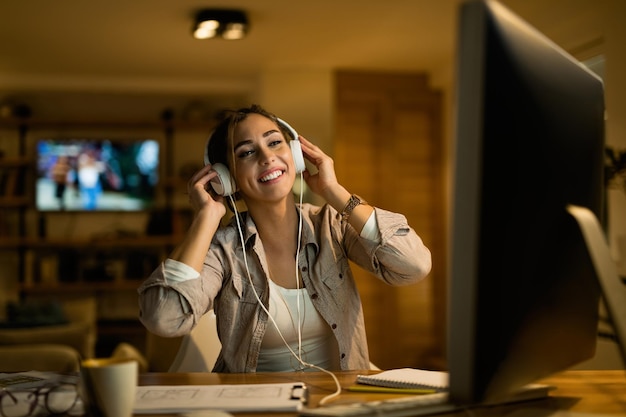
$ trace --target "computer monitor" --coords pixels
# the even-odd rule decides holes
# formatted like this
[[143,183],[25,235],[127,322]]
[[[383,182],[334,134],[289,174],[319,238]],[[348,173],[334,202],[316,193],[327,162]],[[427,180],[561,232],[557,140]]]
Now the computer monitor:
[[568,205],[587,207],[600,219],[603,205],[604,102],[602,81],[576,60],[501,4],[491,1],[470,1],[461,6],[459,20],[457,83],[451,239],[448,353],[451,399],[460,403],[475,403],[503,398],[522,386],[591,358],[595,351],[600,292],[596,274],[579,227],[567,210]]

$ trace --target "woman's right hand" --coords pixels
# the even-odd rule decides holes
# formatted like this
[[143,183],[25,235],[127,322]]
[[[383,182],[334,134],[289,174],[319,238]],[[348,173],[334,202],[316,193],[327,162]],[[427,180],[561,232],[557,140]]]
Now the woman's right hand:
[[226,214],[226,208],[223,203],[224,197],[216,194],[210,185],[210,181],[216,177],[217,173],[211,169],[211,165],[209,164],[193,174],[187,185],[187,190],[189,197],[189,202],[196,213],[205,210],[219,214],[220,218]]
[[169,257],[174,260],[184,263],[198,271],[202,271],[203,263],[215,232],[219,226],[221,219],[226,213],[226,208],[223,202],[223,197],[214,193],[209,182],[218,175],[208,164],[192,175],[187,185],[187,190],[190,203],[195,212],[194,219],[180,244],[174,248]]

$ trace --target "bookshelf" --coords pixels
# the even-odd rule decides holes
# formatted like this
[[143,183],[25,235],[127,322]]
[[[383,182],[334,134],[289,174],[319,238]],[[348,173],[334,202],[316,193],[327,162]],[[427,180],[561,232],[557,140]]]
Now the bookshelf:
[[[26,211],[30,202],[25,185],[34,162],[27,155],[26,139],[27,129],[27,120],[30,115],[30,109],[23,108],[17,116],[11,119],[17,133],[16,144],[11,155],[0,148],[0,239],[9,238],[9,242],[18,241],[26,234]],[[20,245],[15,248],[17,259],[17,276],[23,276],[26,269],[25,260],[25,249]]]
[[[18,277],[21,294],[34,292],[41,278],[41,259],[50,260],[55,254],[74,253],[73,260],[80,263],[90,256],[100,254],[100,261],[106,263],[117,255],[124,257],[124,253],[144,252],[155,259],[161,257],[177,243],[189,224],[191,215],[187,200],[181,190],[186,186],[186,180],[180,176],[190,175],[190,168],[176,156],[197,148],[198,169],[201,161],[201,150],[213,122],[176,123],[164,115],[160,121],[79,121],[73,122],[36,120],[29,117],[13,117],[0,119],[0,153],[0,252],[14,252],[20,268],[14,275]],[[116,133],[128,137],[156,137],[160,145],[160,160],[158,194],[154,207],[136,212],[91,213],[80,211],[40,211],[35,206],[35,185],[37,165],[34,139],[45,136],[93,135],[93,131],[104,137],[115,137]],[[86,230],[93,224],[108,222],[114,224],[122,217],[135,224],[145,224],[144,229],[127,231],[123,225],[117,230],[97,230],[86,235],[72,236],[58,230],[50,232],[52,226],[81,222],[77,229]],[[79,271],[59,280],[59,286],[64,282],[84,282]],[[130,281],[146,278],[143,269],[140,276],[129,276]]]
[[[120,341],[132,342],[140,348],[145,332],[137,319],[137,287],[179,241],[190,223],[192,214],[184,191],[190,168],[187,158],[201,165],[203,147],[212,122],[177,123],[164,119],[151,122],[79,121],[75,123],[13,117],[0,119],[0,263],[4,266],[0,271],[0,309],[8,302],[23,300],[63,300],[94,296],[97,302],[99,345],[106,350]],[[154,136],[160,144],[159,160],[159,180],[155,205],[149,209],[131,212],[42,211],[37,209],[35,199],[37,171],[36,141],[43,136],[89,135],[90,131],[102,136]]]

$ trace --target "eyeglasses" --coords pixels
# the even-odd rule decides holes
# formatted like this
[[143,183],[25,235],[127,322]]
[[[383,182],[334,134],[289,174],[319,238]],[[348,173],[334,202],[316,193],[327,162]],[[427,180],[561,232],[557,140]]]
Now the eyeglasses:
[[0,393],[0,415],[3,417],[25,417],[38,414],[44,407],[48,415],[60,415],[68,412],[77,404],[78,396],[76,385],[68,383],[56,383],[42,386],[32,389],[25,389],[11,390],[3,387]]

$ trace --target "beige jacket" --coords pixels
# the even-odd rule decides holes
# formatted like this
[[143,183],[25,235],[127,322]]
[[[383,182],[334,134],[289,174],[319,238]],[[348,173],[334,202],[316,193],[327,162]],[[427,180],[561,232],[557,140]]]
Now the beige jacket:
[[[304,204],[299,211],[303,217],[301,249],[298,263],[306,289],[315,307],[334,332],[339,348],[341,370],[369,368],[369,357],[361,301],[349,264],[350,260],[389,284],[398,286],[412,284],[425,277],[431,270],[431,254],[403,215],[376,208],[375,213],[380,235],[380,243],[362,238],[350,225],[342,224],[338,212],[328,205],[321,207]],[[214,372],[255,372],[260,348],[268,323],[268,317],[259,305],[250,285],[235,219],[231,223],[216,232],[199,278],[177,282],[166,282],[162,263],[139,288],[140,319],[147,329],[158,335],[173,337],[188,333],[203,314],[211,309],[215,311],[222,350],[214,368]],[[269,299],[268,270],[265,254],[253,220],[244,214],[244,237],[248,269],[257,292],[266,307]]]

